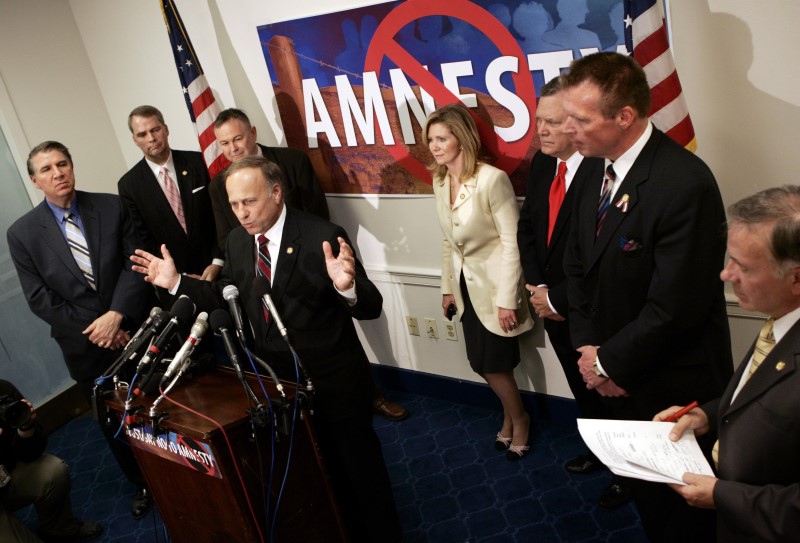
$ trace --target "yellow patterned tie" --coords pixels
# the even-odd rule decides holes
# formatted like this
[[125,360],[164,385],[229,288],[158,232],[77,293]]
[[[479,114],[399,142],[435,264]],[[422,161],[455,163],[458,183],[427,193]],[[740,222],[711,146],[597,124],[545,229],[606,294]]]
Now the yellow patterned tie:
[[[763,326],[760,332],[753,352],[751,364],[745,382],[747,382],[753,375],[776,344],[773,328],[774,321],[771,317]],[[717,440],[712,450],[712,458],[717,468],[718,462],[719,440]]]

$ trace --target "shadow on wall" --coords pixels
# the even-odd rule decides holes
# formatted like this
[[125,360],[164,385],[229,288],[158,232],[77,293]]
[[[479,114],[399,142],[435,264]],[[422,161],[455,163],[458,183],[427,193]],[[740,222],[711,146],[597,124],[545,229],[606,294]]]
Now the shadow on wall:
[[[716,104],[714,108],[701,109],[698,103],[688,103],[698,134],[698,154],[708,162],[717,179],[727,205],[758,191],[776,185],[799,182],[789,161],[795,156],[797,143],[800,139],[800,107],[758,89],[751,81],[749,73],[752,69],[756,47],[751,29],[747,22],[731,14],[710,12],[706,2],[695,5],[691,18],[697,32],[706,33],[690,53],[695,58],[690,65],[705,73],[695,78],[703,85],[692,86],[690,76],[685,74],[682,66],[680,73],[685,86],[692,88],[692,95],[702,96],[702,104]],[[756,58],[775,58],[776,69],[797,71],[795,64],[778,61],[789,51],[773,51],[767,56],[762,55]],[[731,40],[724,40],[724,45],[716,45],[716,39],[721,36],[736,36]],[[780,11],[773,11],[771,17],[781,17]],[[788,23],[776,23],[779,27]]]

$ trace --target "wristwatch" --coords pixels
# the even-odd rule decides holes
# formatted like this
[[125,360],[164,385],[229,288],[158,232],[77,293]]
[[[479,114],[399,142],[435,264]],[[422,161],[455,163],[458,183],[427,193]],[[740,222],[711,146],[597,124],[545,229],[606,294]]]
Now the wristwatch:
[[593,363],[593,369],[595,373],[598,377],[605,378],[606,376],[602,373],[598,364],[598,357],[596,356]]

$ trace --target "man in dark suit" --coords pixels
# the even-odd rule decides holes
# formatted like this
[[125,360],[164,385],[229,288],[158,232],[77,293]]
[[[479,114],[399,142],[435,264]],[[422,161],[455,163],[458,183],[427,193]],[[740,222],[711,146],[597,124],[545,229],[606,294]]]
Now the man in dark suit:
[[[279,166],[284,175],[285,187],[284,201],[287,206],[313,214],[325,219],[330,219],[325,195],[306,154],[296,149],[281,147],[268,147],[257,143],[257,131],[243,111],[233,108],[221,111],[214,124],[214,133],[222,152],[231,163],[248,156],[262,156]],[[219,245],[224,251],[227,235],[240,224],[228,203],[223,171],[213,179],[211,186],[211,195]]]
[[145,279],[175,295],[187,294],[200,308],[208,311],[225,305],[220,292],[227,284],[234,284],[240,291],[244,312],[252,327],[255,352],[271,362],[280,375],[294,377],[293,358],[275,323],[274,316],[266,320],[261,299],[253,292],[252,283],[258,272],[271,279],[274,304],[288,331],[288,335],[315,387],[313,420],[320,446],[349,535],[353,541],[400,541],[402,537],[380,444],[372,427],[370,374],[369,363],[351,319],[375,319],[381,313],[382,297],[354,256],[343,229],[324,220],[284,205],[281,172],[277,165],[262,157],[252,156],[235,161],[226,171],[226,190],[231,207],[241,225],[230,233],[227,242],[225,265],[217,282],[210,283],[179,275],[167,250],[162,249],[163,259],[145,251],[136,251],[134,270],[147,274]]
[[[602,404],[597,394],[587,389],[577,366],[579,354],[572,345],[569,333],[567,291],[567,283],[563,268],[563,258],[569,236],[573,204],[585,181],[602,175],[603,160],[596,158],[584,158],[576,149],[562,129],[566,116],[562,105],[561,76],[548,81],[540,90],[540,97],[536,111],[537,132],[540,140],[541,149],[534,156],[529,173],[526,198],[521,210],[517,236],[523,270],[531,305],[538,316],[542,319],[554,350],[562,366],[564,373],[581,415],[586,418],[603,418]],[[576,474],[588,474],[603,466],[594,455],[588,452],[570,460],[564,465],[568,472]],[[601,499],[601,505],[605,507],[622,504],[618,499],[608,503]]]
[[[695,435],[716,434],[717,477],[687,473],[682,477],[686,485],[670,485],[694,507],[717,509],[718,542],[796,542],[800,529],[800,393],[800,231],[800,186],[788,185],[764,190],[729,207],[728,240],[728,263],[721,273],[722,279],[731,284],[743,309],[760,312],[770,317],[721,396],[695,409],[678,420],[670,436],[675,441],[687,430],[694,430]],[[663,420],[681,408],[675,406],[656,415],[655,420]]]
[[[127,258],[135,249],[136,237],[130,222],[126,219],[121,200],[115,195],[76,191],[72,159],[67,148],[58,142],[48,141],[35,147],[29,154],[27,165],[31,182],[45,194],[45,201],[16,221],[7,232],[9,250],[19,276],[24,294],[32,312],[51,326],[51,334],[61,348],[69,372],[87,399],[91,398],[94,381],[116,358],[118,350],[130,339],[126,330],[134,329],[145,315],[149,303],[154,300],[151,289],[133,272]],[[142,518],[153,505],[144,490],[142,477],[128,446],[113,438],[114,429],[103,427],[104,433],[119,464],[128,479],[139,488],[132,504],[134,518]]]
[[[296,149],[264,146],[257,143],[257,131],[243,111],[231,107],[221,112],[215,121],[214,128],[215,137],[224,155],[231,163],[248,156],[262,156],[279,166],[284,176],[284,202],[288,207],[304,211],[328,220],[329,214],[325,195],[306,154]],[[224,180],[224,171],[213,179],[210,189],[217,228],[218,241],[221,248],[225,249],[225,241],[232,230],[240,225],[228,201]],[[374,384],[373,408],[377,413],[390,420],[398,421],[405,419],[409,412],[402,406],[387,399],[381,388]]]
[[[608,418],[646,420],[670,405],[710,400],[720,394],[732,372],[730,342],[722,283],[718,275],[726,249],[720,230],[725,218],[721,197],[712,173],[701,160],[652,126],[647,116],[650,105],[650,91],[645,74],[632,58],[615,53],[597,53],[573,62],[564,81],[564,107],[568,116],[564,129],[582,155],[605,158],[605,175],[589,180],[576,204],[564,266],[568,281],[570,334],[581,356],[577,363],[588,387],[601,395]],[[696,526],[695,534],[713,537],[714,517],[691,508],[662,485],[640,481],[630,481],[644,528],[652,540],[675,541],[685,537],[686,526]]]
[[[215,241],[216,230],[209,191],[210,178],[202,154],[198,152],[171,150],[168,139],[169,130],[160,111],[154,107],[145,105],[135,108],[128,117],[128,125],[135,143],[145,156],[119,180],[118,191],[135,226],[139,241],[138,246],[155,253],[162,244],[166,245],[181,270],[212,281],[222,268],[222,250]],[[170,184],[177,189],[179,201],[170,201]]]

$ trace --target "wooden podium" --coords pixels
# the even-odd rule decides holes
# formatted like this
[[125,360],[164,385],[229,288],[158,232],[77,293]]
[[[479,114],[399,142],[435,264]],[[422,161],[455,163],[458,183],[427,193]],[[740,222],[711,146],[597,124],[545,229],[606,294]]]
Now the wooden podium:
[[[269,495],[269,517],[274,525],[274,542],[330,543],[346,541],[343,527],[314,436],[308,413],[302,410],[295,424],[294,438],[279,433],[273,447],[269,427],[253,432],[244,389],[232,369],[220,368],[209,373],[179,381],[168,395],[171,399],[217,422],[222,429],[208,420],[165,399],[159,404],[154,421],[148,414],[155,397],[149,396],[135,400],[132,411],[139,407],[134,424],[127,427],[126,434],[172,540],[176,543],[231,542],[253,543],[270,540],[266,509],[267,491]],[[110,409],[122,416],[127,389],[115,390],[105,403]],[[261,389],[254,375],[246,374],[251,386],[265,405]],[[273,384],[264,380],[267,391],[272,399],[280,397]],[[283,383],[289,401],[294,399],[294,385]],[[276,516],[274,506],[283,485],[283,493]],[[284,485],[283,478],[288,461],[290,467]],[[273,462],[271,486],[267,481]]]

